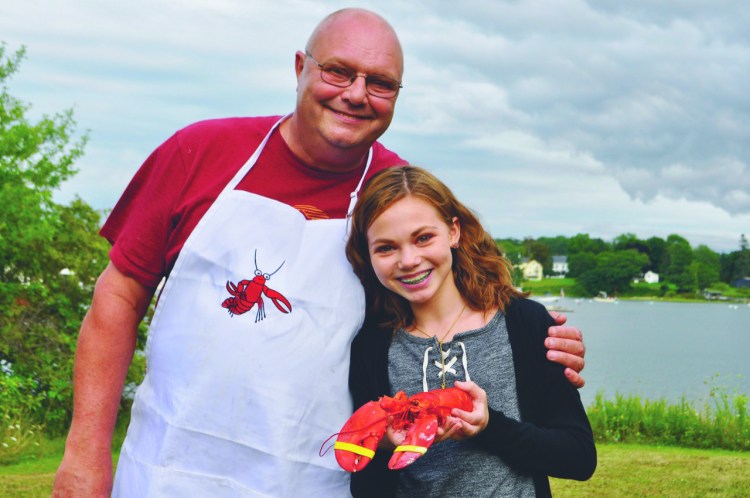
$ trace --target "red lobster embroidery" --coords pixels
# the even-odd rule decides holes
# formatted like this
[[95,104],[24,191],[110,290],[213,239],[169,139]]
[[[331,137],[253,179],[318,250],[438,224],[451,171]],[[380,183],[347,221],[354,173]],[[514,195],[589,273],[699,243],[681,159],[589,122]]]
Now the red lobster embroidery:
[[270,280],[271,276],[280,270],[284,262],[272,273],[264,273],[258,269],[257,260],[257,248],[254,255],[255,265],[255,275],[251,280],[243,279],[236,284],[227,280],[226,289],[233,296],[226,299],[222,302],[222,307],[227,309],[231,316],[243,314],[248,311],[257,303],[257,309],[255,321],[256,323],[266,317],[265,306],[261,293],[272,300],[273,304],[283,313],[289,313],[292,309],[290,302],[280,293],[266,286],[266,282]]

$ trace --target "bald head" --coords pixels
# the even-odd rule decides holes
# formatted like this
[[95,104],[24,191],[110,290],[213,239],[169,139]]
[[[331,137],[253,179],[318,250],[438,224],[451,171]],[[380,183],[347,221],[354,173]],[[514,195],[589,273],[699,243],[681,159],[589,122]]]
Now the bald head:
[[403,73],[403,52],[398,38],[394,29],[383,17],[369,10],[358,8],[345,8],[330,14],[319,23],[311,35],[306,45],[306,50],[314,53],[319,44],[324,43],[333,35],[345,34],[351,31],[368,34],[372,41],[370,50],[377,50],[381,49],[391,55],[400,79]]

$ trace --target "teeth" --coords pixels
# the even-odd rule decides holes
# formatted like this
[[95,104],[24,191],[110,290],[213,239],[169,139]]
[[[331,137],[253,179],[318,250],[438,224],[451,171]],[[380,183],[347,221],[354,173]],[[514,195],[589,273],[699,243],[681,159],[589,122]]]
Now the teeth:
[[414,285],[420,283],[426,279],[429,276],[430,272],[429,270],[416,277],[412,278],[399,278],[402,282],[410,285]]

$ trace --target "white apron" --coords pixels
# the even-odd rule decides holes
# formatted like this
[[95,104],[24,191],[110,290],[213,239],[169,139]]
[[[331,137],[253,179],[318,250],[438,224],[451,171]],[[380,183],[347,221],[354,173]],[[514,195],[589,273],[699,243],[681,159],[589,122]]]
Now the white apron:
[[[349,496],[349,476],[338,467],[331,452],[321,458],[318,453],[322,443],[342,426],[352,411],[348,388],[349,349],[354,333],[361,327],[364,316],[364,292],[345,257],[346,219],[307,221],[299,211],[285,204],[235,188],[257,160],[280,120],[207,211],[187,240],[164,287],[150,330],[146,350],[148,372],[136,395],[130,425],[116,472],[114,496],[131,498],[166,497]],[[264,282],[268,293],[260,295],[264,308],[253,292],[263,288]],[[364,174],[350,200],[350,214]],[[284,296],[277,299],[280,310],[266,294]]]

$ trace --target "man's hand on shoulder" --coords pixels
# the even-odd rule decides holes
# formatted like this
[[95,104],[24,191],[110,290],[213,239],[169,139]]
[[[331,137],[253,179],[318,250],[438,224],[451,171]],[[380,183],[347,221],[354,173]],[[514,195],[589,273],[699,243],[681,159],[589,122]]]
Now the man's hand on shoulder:
[[586,350],[583,341],[581,332],[577,327],[564,326],[567,320],[565,315],[555,312],[549,312],[555,321],[555,325],[548,328],[548,336],[545,340],[545,345],[549,350],[546,357],[551,361],[561,364],[565,367],[565,375],[570,382],[577,388],[581,388],[585,385],[585,381],[580,374],[586,364],[584,358]]

